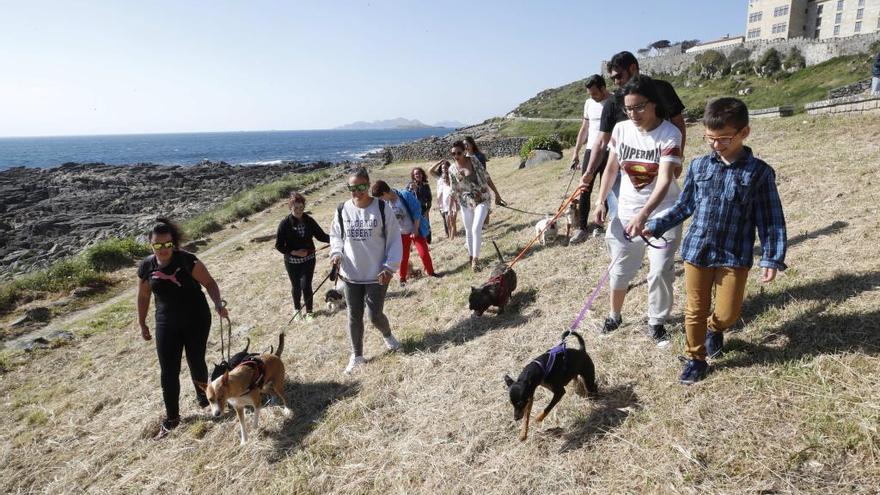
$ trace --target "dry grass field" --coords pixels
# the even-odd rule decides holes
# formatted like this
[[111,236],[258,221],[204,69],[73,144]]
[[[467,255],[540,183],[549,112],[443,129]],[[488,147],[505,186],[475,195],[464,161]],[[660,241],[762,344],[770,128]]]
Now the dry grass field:
[[[600,238],[569,248],[564,242],[537,248],[516,267],[520,283],[508,313],[469,319],[466,295],[488,275],[467,270],[463,238],[442,241],[435,221],[434,262],[447,276],[440,280],[414,279],[404,291],[393,281],[385,308],[404,349],[394,355],[385,352],[378,331],[368,326],[364,345],[369,364],[351,378],[342,373],[349,355],[344,313],[320,317],[311,324],[287,324],[292,308],[284,265],[271,243],[231,242],[203,258],[229,302],[238,349],[248,334],[258,349],[266,348],[286,331],[287,396],[295,414],[284,418],[278,405],[264,409],[262,429],[246,447],[238,447],[238,426],[233,413],[214,421],[196,407],[184,362],[181,397],[183,425],[162,442],[150,440],[163,411],[154,343],[140,340],[133,297],[69,325],[77,337],[71,343],[25,355],[5,355],[0,382],[0,492],[7,493],[579,493],[877,493],[880,488],[880,201],[880,120],[875,116],[815,120],[804,116],[755,123],[750,145],[776,169],[789,229],[788,269],[770,286],[761,286],[753,269],[741,324],[727,337],[727,355],[713,363],[708,379],[692,387],[679,386],[683,283],[677,278],[672,346],[658,350],[644,332],[645,287],[637,277],[624,309],[624,327],[608,337],[596,332],[607,309],[606,293],[581,328],[599,374],[601,397],[592,401],[568,393],[541,430],[533,425],[528,441],[519,442],[502,375],[517,374],[526,363],[555,344],[610,261]],[[558,204],[569,177],[567,156],[562,161],[520,171],[514,158],[491,160],[488,167],[507,201],[520,209],[552,211]],[[532,238],[535,217],[495,208],[485,234],[486,259],[494,238],[509,257]],[[347,197],[337,188],[310,194],[314,216],[328,226],[336,203]],[[271,234],[286,210],[279,205],[238,225]],[[412,164],[402,163],[372,173],[400,186]],[[689,128],[688,156],[703,152],[700,126]],[[220,360],[216,321],[207,358]],[[323,258],[317,268],[316,283],[328,272]],[[543,389],[535,402],[541,408],[550,398]]]

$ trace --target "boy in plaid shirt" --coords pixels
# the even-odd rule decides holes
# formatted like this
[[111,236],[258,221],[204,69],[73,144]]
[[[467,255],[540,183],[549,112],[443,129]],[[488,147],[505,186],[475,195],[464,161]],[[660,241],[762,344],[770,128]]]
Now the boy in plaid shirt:
[[[643,235],[658,237],[692,215],[694,219],[685,236],[681,248],[685,266],[686,306],[685,310],[686,352],[688,359],[680,379],[681,384],[690,385],[704,378],[709,368],[705,359],[720,356],[723,346],[723,332],[739,319],[748,272],[752,264],[754,239],[756,230],[761,242],[761,281],[770,283],[779,271],[787,268],[784,262],[787,246],[785,219],[775,181],[775,171],[742,144],[750,132],[747,106],[736,98],[719,98],[708,103],[704,112],[705,140],[712,148],[712,153],[694,159],[688,168],[682,191],[675,205],[665,214],[646,223]],[[713,288],[715,292],[714,310],[711,301]]]

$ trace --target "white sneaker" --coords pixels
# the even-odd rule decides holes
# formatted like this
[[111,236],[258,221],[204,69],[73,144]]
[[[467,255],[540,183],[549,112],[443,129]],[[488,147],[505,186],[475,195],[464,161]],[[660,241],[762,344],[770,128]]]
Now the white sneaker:
[[385,344],[388,350],[393,352],[399,349],[401,346],[400,342],[392,335],[387,336],[389,337],[384,337]]
[[351,374],[357,369],[362,366],[366,364],[366,362],[363,356],[357,356],[351,355],[349,362],[347,366],[344,371],[345,374]]
[[576,244],[584,242],[588,237],[587,232],[581,229],[577,229],[574,233],[574,235],[570,238],[569,243],[572,244]]

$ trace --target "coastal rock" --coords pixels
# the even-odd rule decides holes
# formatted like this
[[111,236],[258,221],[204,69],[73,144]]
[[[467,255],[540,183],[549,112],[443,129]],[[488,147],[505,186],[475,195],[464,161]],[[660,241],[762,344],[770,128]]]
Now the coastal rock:
[[204,161],[192,166],[169,166],[143,163],[118,166],[99,163],[67,163],[50,169],[16,167],[0,171],[0,211],[4,212],[0,226],[0,280],[22,273],[45,267],[64,257],[77,254],[85,248],[108,237],[125,237],[143,234],[158,216],[169,216],[177,220],[183,220],[220,204],[234,194],[257,185],[277,180],[286,175],[345,165],[326,162],[302,163],[290,162],[274,165],[236,166],[223,162]]
[[563,157],[560,153],[546,150],[534,150],[530,151],[526,160],[521,166],[521,168],[528,168],[553,160],[559,160]]

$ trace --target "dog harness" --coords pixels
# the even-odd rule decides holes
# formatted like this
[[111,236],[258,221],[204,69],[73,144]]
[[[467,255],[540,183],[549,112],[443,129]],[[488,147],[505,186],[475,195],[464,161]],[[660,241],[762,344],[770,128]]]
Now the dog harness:
[[255,389],[262,387],[265,376],[265,366],[262,360],[258,357],[257,353],[249,356],[238,365],[241,366],[248,366],[254,369],[255,374],[250,383],[246,391],[241,396],[246,395]]
[[548,356],[546,364],[544,364],[538,359],[534,360],[533,363],[537,364],[541,369],[543,373],[543,378],[546,379],[553,370],[559,356],[563,366],[565,365],[566,345],[564,339],[562,342],[548,351]]
[[510,299],[512,291],[508,290],[504,282],[504,276],[507,270],[506,268],[499,274],[490,278],[484,286],[498,285],[498,296],[499,306],[505,305]]

